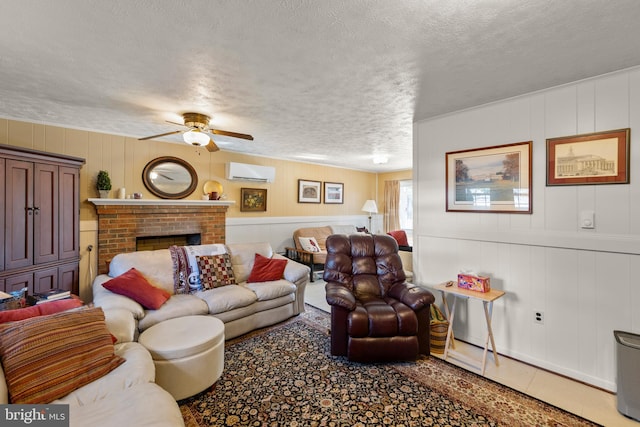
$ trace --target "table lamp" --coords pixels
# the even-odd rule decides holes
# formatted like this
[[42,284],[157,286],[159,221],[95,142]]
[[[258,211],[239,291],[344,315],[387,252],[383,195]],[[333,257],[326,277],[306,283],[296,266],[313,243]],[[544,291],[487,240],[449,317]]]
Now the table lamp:
[[373,234],[371,229],[372,227],[372,214],[374,213],[378,213],[378,209],[375,200],[366,200],[362,208],[362,211],[368,212],[369,216],[368,218],[369,220],[369,232]]

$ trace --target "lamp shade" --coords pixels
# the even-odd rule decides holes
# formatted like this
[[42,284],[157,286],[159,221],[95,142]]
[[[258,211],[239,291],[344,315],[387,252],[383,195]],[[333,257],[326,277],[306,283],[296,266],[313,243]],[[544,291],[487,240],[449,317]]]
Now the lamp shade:
[[209,136],[198,129],[193,129],[183,134],[183,138],[186,143],[197,146],[204,146],[208,144],[210,140]]
[[378,213],[378,209],[375,200],[366,200],[366,201],[361,210],[370,213],[368,214],[374,213]]

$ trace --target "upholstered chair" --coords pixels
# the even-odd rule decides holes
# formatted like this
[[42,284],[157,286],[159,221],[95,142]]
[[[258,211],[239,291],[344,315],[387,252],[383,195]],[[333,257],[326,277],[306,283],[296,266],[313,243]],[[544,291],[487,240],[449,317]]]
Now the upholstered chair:
[[430,306],[435,300],[431,292],[406,282],[396,240],[388,235],[374,235],[354,234],[349,236],[343,235],[330,235],[326,241],[327,255],[323,277],[326,282],[326,299],[331,308],[331,355],[346,356],[350,361],[365,362],[409,361],[417,359],[419,354],[430,355]]

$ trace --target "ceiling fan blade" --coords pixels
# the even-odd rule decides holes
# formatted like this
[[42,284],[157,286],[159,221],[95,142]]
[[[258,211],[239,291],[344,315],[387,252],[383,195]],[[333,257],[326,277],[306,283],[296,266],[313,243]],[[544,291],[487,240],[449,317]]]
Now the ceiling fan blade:
[[221,130],[213,129],[209,129],[209,132],[219,135],[227,136],[249,140],[253,140],[253,138],[251,135]]
[[210,142],[204,147],[210,152],[215,152],[220,150],[218,146],[214,143],[213,139],[210,139]]
[[168,123],[173,124],[180,126],[185,127],[184,123],[180,123],[167,120],[164,120]]
[[165,136],[184,132],[181,130],[177,130],[179,131],[173,131],[156,135],[140,138],[137,139],[139,140],[147,140]]

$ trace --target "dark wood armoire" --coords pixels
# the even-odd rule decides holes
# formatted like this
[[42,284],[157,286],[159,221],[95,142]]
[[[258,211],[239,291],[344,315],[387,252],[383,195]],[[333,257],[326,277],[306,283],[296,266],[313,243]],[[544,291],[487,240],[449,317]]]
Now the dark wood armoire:
[[79,285],[79,171],[85,160],[80,158],[43,152],[12,146],[0,145],[0,234],[0,289],[9,292],[27,287],[29,294],[55,288],[66,289],[77,294]]

